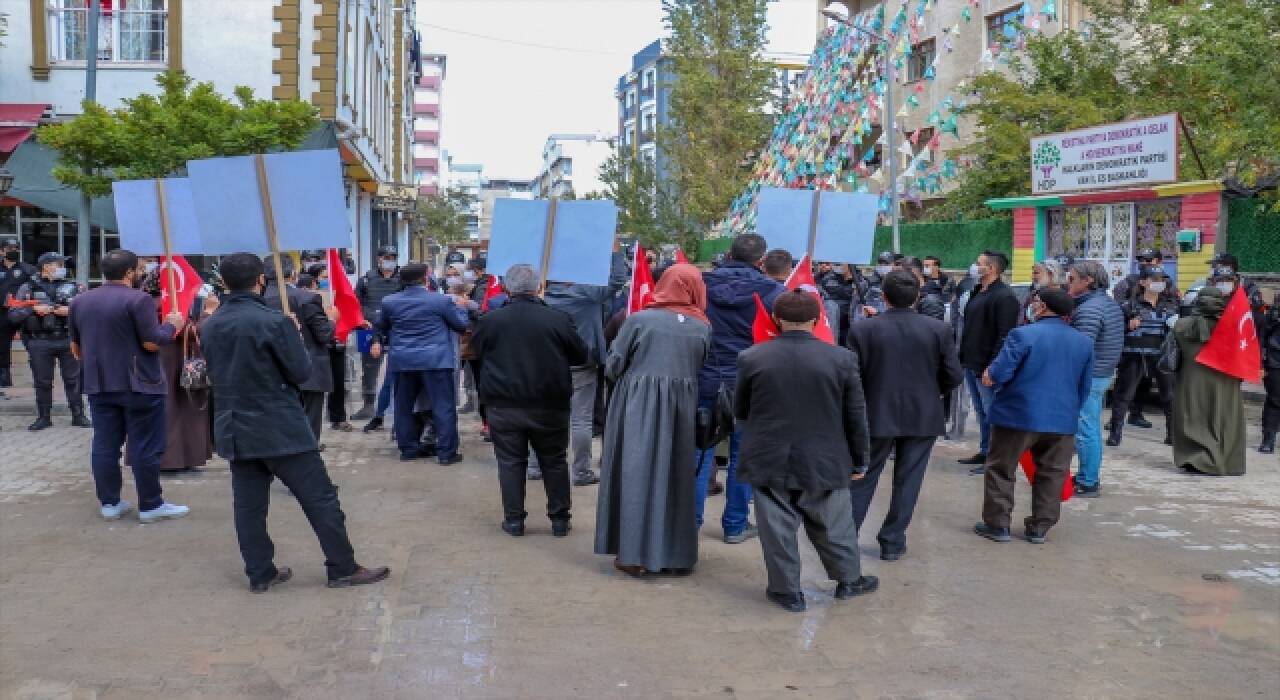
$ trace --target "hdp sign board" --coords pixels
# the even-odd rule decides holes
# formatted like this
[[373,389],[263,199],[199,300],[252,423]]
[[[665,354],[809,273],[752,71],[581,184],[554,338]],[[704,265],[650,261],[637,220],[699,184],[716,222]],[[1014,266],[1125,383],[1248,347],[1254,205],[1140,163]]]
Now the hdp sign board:
[[1177,182],[1179,160],[1178,115],[1174,113],[1117,123],[1100,125],[1084,129],[1032,138],[1030,145],[1033,194],[1051,194],[1103,189],[1114,189]]

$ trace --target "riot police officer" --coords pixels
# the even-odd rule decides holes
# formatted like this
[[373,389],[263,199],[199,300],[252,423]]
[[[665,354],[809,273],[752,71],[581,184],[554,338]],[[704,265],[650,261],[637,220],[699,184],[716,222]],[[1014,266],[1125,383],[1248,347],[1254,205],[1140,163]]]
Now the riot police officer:
[[[398,248],[394,245],[384,245],[378,248],[378,258],[374,268],[370,270],[357,281],[355,294],[361,305],[364,318],[371,323],[376,323],[380,313],[383,299],[391,294],[399,292],[402,288],[399,279]],[[362,366],[361,388],[362,394],[362,408],[350,417],[354,420],[368,420],[374,417],[374,405],[378,389],[378,377],[383,361],[382,355],[376,358],[364,353],[361,358]]]
[[15,295],[23,284],[38,276],[38,270],[33,266],[21,260],[19,239],[13,237],[7,237],[0,241],[0,388],[12,387],[11,366],[11,350],[13,337],[19,329],[17,325],[11,324],[3,311],[6,307],[10,297]]
[[1162,266],[1163,260],[1160,252],[1150,247],[1139,252],[1137,256],[1138,268],[1135,272],[1129,274],[1116,284],[1112,291],[1113,298],[1122,305],[1126,303],[1131,295],[1131,291],[1137,286],[1141,277],[1142,268],[1153,265]]
[[1170,432],[1175,375],[1158,371],[1156,367],[1164,340],[1170,329],[1170,320],[1178,316],[1179,303],[1163,268],[1157,265],[1144,265],[1138,272],[1138,283],[1131,288],[1129,297],[1122,302],[1127,324],[1112,402],[1112,413],[1106,445],[1116,446],[1121,443],[1125,421],[1143,379],[1149,379],[1156,384],[1162,409],[1166,419],[1166,444],[1171,444]]
[[85,414],[80,387],[80,362],[72,355],[68,320],[71,299],[86,289],[73,281],[67,280],[66,262],[70,258],[49,251],[38,258],[39,275],[22,285],[10,306],[8,316],[10,322],[20,327],[23,341],[28,354],[34,380],[38,417],[28,430],[42,430],[51,426],[52,392],[55,362],[59,366],[68,405],[72,415],[72,425],[78,427],[92,427]]

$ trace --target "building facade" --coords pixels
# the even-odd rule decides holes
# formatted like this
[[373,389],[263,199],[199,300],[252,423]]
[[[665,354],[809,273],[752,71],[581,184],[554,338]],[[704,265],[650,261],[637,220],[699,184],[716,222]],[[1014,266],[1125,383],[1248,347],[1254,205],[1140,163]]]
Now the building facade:
[[603,192],[605,187],[600,178],[599,169],[614,152],[617,144],[614,138],[601,134],[554,134],[549,136],[543,149],[542,162],[539,173],[532,181],[533,196],[540,199],[555,197],[560,198],[581,197],[594,192]]
[[414,88],[413,128],[414,132],[413,161],[413,181],[420,195],[425,196],[439,193],[443,188],[441,169],[442,155],[442,110],[444,82],[446,77],[446,56],[439,54],[424,54],[422,58],[422,72]]
[[661,40],[656,40],[632,56],[630,71],[618,78],[615,94],[618,104],[618,119],[617,146],[645,159],[661,174],[667,172],[666,161],[657,144],[657,130],[668,125],[671,87],[674,81],[669,60],[663,53]]
[[[212,82],[218,91],[229,96],[237,86],[249,86],[258,97],[305,100],[316,107],[343,159],[352,252],[360,266],[368,266],[372,251],[382,243],[407,241],[407,214],[377,209],[374,199],[380,188],[413,182],[413,88],[419,73],[418,39],[414,29],[415,0],[222,0],[213,3],[188,0],[101,0],[97,43],[96,100],[113,108],[126,98],[157,90],[155,76],[168,69],[183,70],[196,80]],[[0,49],[0,81],[4,102],[48,104],[47,122],[75,117],[85,95],[88,13],[85,0],[0,0],[0,12],[7,13],[9,33]],[[64,227],[61,251],[75,253]],[[75,211],[55,211],[52,216],[75,217]],[[23,191],[20,180],[14,187],[15,198]]]
[[486,247],[491,236],[494,209],[496,201],[503,198],[522,199],[533,199],[532,181],[527,179],[489,179],[485,178],[480,190],[480,214],[478,230],[478,241]]

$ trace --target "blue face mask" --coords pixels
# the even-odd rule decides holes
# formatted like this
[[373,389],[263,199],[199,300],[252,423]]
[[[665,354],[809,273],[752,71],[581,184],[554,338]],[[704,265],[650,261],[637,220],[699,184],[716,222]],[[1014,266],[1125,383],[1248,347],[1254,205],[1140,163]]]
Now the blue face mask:
[[330,289],[330,281],[327,279],[323,279],[318,281],[318,288],[322,290],[326,290]]

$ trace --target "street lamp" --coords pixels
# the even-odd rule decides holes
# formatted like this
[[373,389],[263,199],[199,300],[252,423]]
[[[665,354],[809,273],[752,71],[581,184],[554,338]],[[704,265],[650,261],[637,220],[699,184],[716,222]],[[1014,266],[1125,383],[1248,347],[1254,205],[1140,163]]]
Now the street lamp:
[[892,250],[896,253],[901,252],[901,246],[899,224],[899,205],[897,179],[896,127],[893,100],[893,78],[891,64],[889,60],[889,39],[885,36],[857,26],[849,19],[847,7],[841,3],[834,3],[823,9],[822,14],[830,19],[883,44],[883,51],[885,88],[884,113],[886,117],[881,119],[887,138],[886,146],[883,157],[889,158],[889,178],[892,231]]

